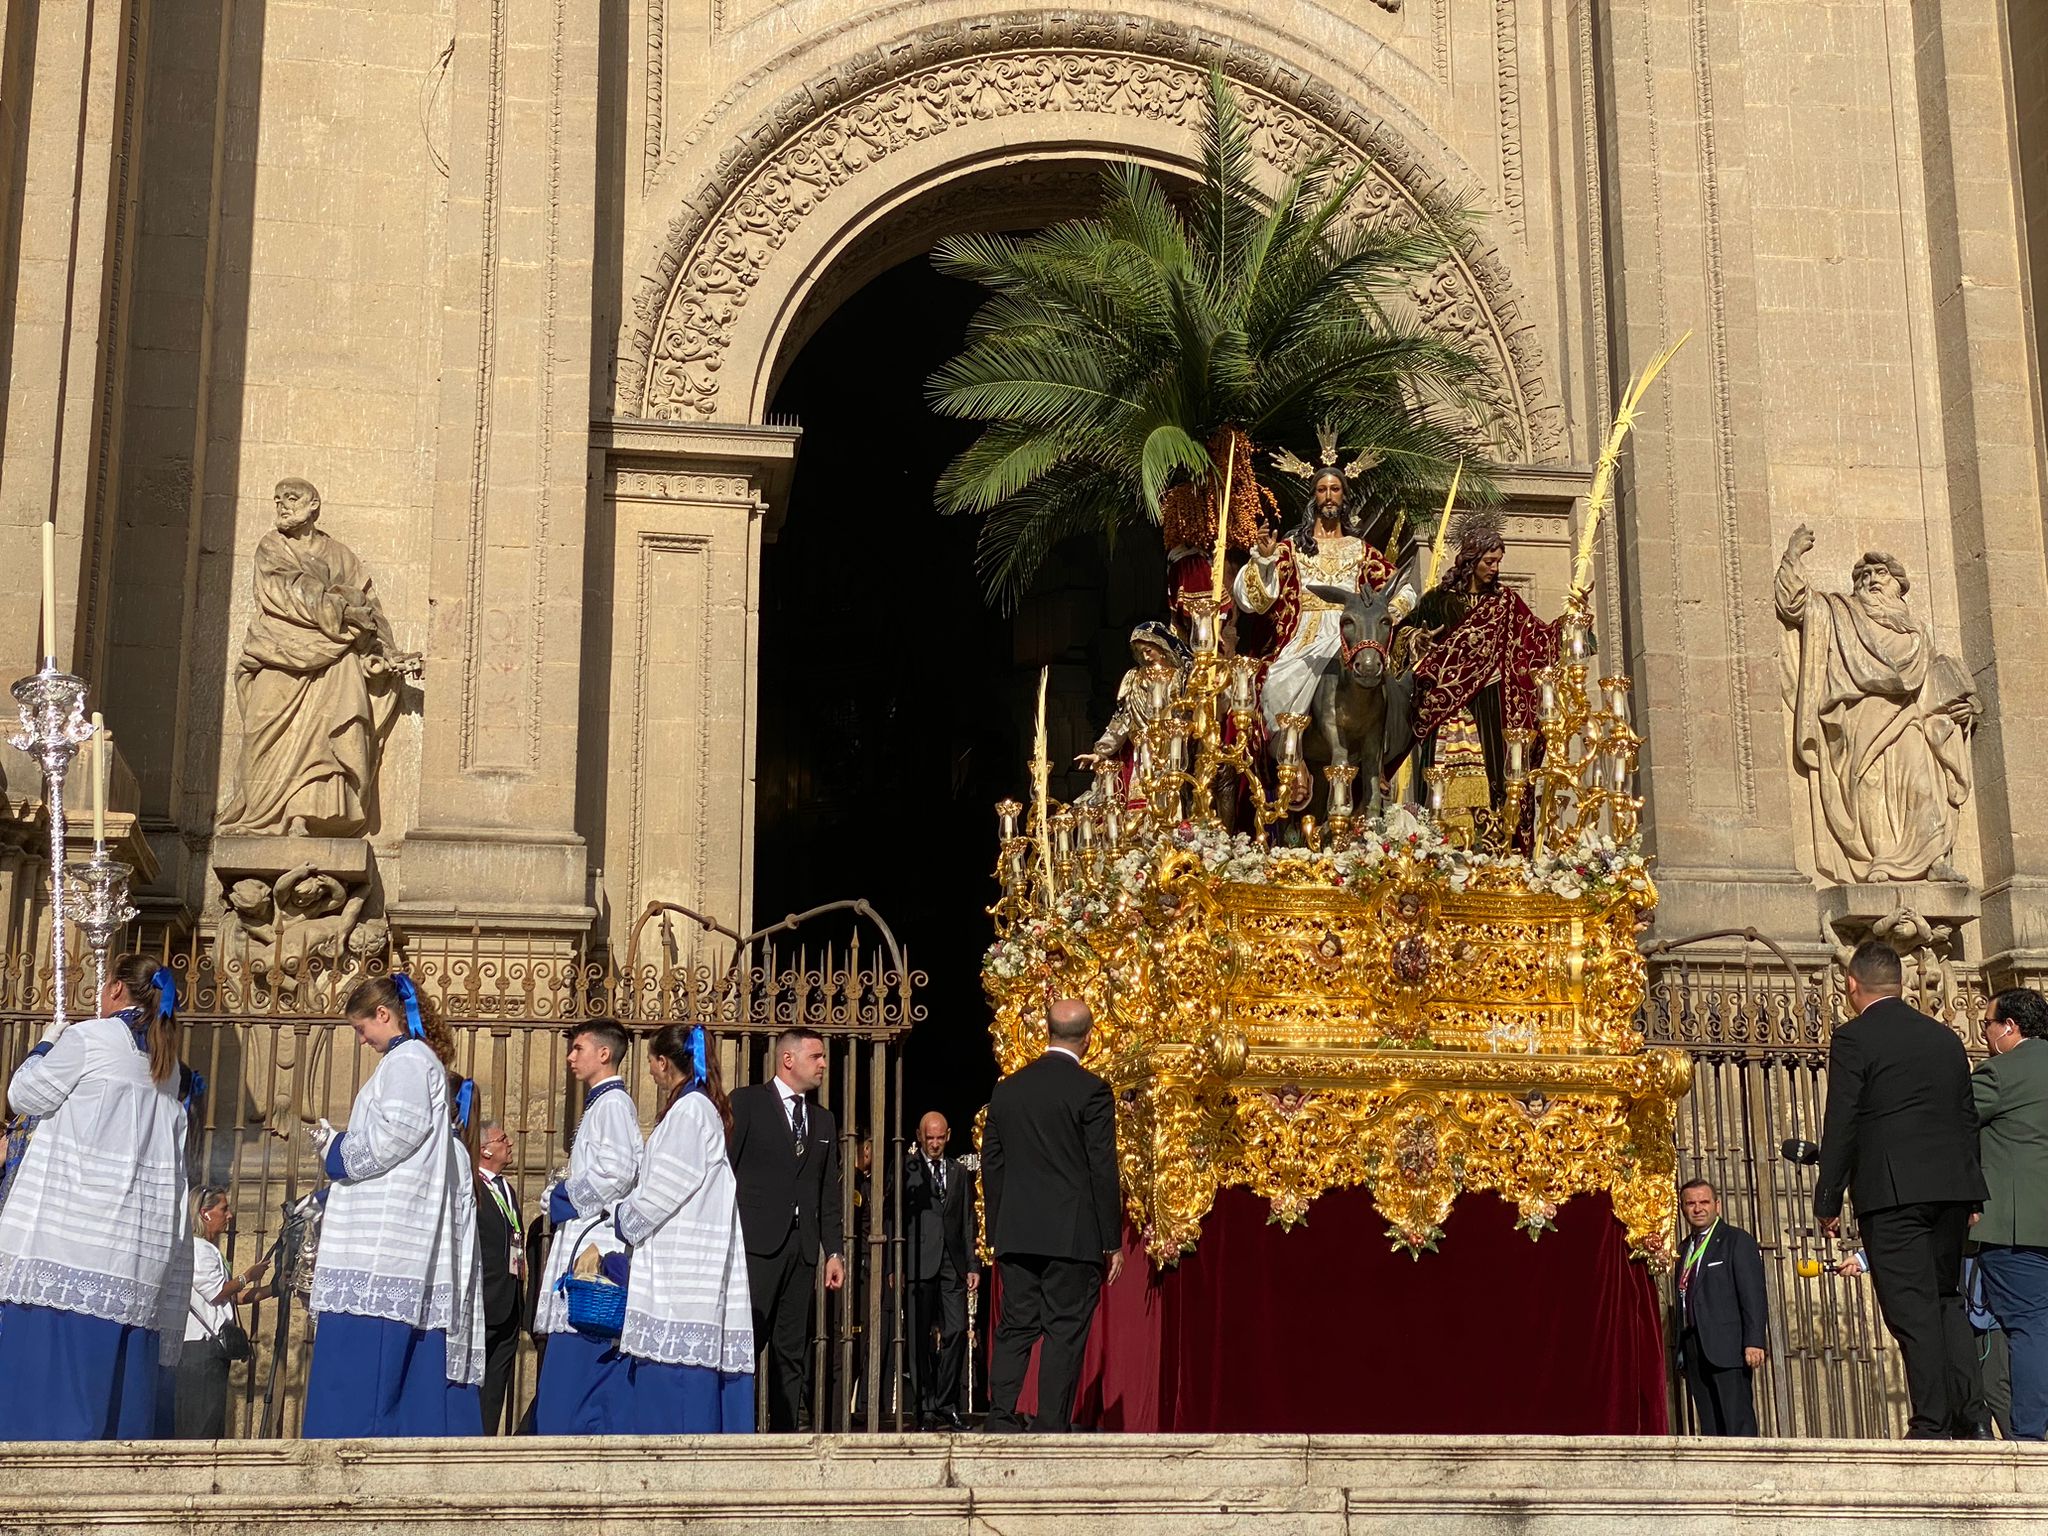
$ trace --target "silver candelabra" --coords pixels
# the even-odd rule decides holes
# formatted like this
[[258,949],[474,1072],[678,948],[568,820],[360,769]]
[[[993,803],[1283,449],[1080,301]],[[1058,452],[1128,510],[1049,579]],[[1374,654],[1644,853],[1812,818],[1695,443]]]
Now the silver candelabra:
[[94,953],[97,990],[103,994],[108,982],[108,969],[113,942],[139,913],[128,900],[131,877],[130,866],[108,854],[104,841],[96,840],[92,856],[87,860],[70,863],[66,869],[69,894],[77,901],[77,920]]
[[[69,768],[80,746],[92,735],[94,728],[85,715],[87,686],[81,678],[58,670],[53,659],[46,659],[42,671],[16,681],[11,690],[19,705],[20,728],[12,739],[14,747],[35,757],[42,769],[49,826],[51,912],[51,951],[54,1021],[62,1025],[67,1018],[66,917],[66,828],[64,787]],[[120,905],[125,907],[125,870]]]

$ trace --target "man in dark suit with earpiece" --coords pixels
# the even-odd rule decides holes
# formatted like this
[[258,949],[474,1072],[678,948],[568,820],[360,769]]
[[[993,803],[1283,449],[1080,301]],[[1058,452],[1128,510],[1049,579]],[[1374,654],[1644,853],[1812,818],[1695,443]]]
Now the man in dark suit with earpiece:
[[1900,1347],[1911,1408],[1906,1438],[1973,1438],[1969,1406],[1982,1397],[1979,1363],[1960,1288],[1964,1247],[1972,1218],[1989,1193],[1980,1165],[1977,1118],[1967,1052],[1955,1032],[1903,1002],[1903,967],[1898,953],[1880,940],[1859,944],[1846,966],[1845,991],[1851,1018],[1835,1029],[1830,1043],[1826,1108],[1814,1209],[1823,1233],[1838,1236],[1845,1192],[1852,1195],[1880,1313]]

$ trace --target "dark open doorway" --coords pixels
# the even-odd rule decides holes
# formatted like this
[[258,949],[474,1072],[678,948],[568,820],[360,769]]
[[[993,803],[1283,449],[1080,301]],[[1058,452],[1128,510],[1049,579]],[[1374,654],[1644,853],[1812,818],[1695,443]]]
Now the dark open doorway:
[[[992,933],[986,908],[994,899],[995,801],[1024,794],[1038,667],[1052,664],[1049,732],[1055,765],[1085,749],[1112,704],[1133,623],[1160,613],[1164,574],[1156,539],[1123,539],[1112,561],[1099,544],[1079,541],[1061,550],[1014,617],[988,607],[973,562],[978,523],[937,513],[932,491],[942,467],[974,434],[926,410],[924,380],[959,347],[981,291],[938,275],[921,256],[871,280],[821,325],[787,370],[772,409],[801,423],[805,434],[787,515],[763,557],[754,920],[760,924],[826,900],[864,895],[890,922],[928,984],[906,1059],[908,1113],[937,1108],[949,1115],[960,1151],[995,1076],[978,964]],[[1055,786],[1068,795],[1086,783],[1077,776]]]

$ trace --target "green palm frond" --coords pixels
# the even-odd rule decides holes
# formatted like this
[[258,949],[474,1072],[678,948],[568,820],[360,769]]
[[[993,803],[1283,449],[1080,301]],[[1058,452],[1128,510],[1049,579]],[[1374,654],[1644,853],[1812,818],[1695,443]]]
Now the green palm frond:
[[1453,206],[1399,207],[1378,222],[1362,222],[1353,209],[1365,171],[1319,158],[1294,170],[1271,197],[1260,192],[1250,124],[1222,74],[1213,74],[1199,143],[1200,183],[1182,198],[1149,169],[1128,161],[1105,168],[1100,211],[1026,236],[956,235],[936,247],[935,266],[988,290],[960,352],[927,381],[934,411],[983,424],[980,436],[947,468],[936,489],[940,508],[983,517],[977,562],[992,601],[1013,606],[1058,543],[1084,534],[1110,541],[1142,522],[1157,522],[1162,498],[1178,483],[1216,484],[1208,445],[1228,426],[1266,447],[1308,448],[1319,425],[1335,426],[1348,452],[1371,451],[1377,461],[1363,499],[1387,524],[1437,502],[1460,460],[1471,496],[1487,496],[1482,362],[1424,329],[1409,295],[1465,235],[1470,216]]

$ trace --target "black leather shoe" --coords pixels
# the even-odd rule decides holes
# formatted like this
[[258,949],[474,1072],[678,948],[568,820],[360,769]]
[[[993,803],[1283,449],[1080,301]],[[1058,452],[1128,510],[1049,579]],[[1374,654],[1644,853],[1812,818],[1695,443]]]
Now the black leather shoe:
[[936,1415],[936,1427],[944,1431],[958,1433],[967,1432],[968,1426],[958,1411],[949,1409]]

